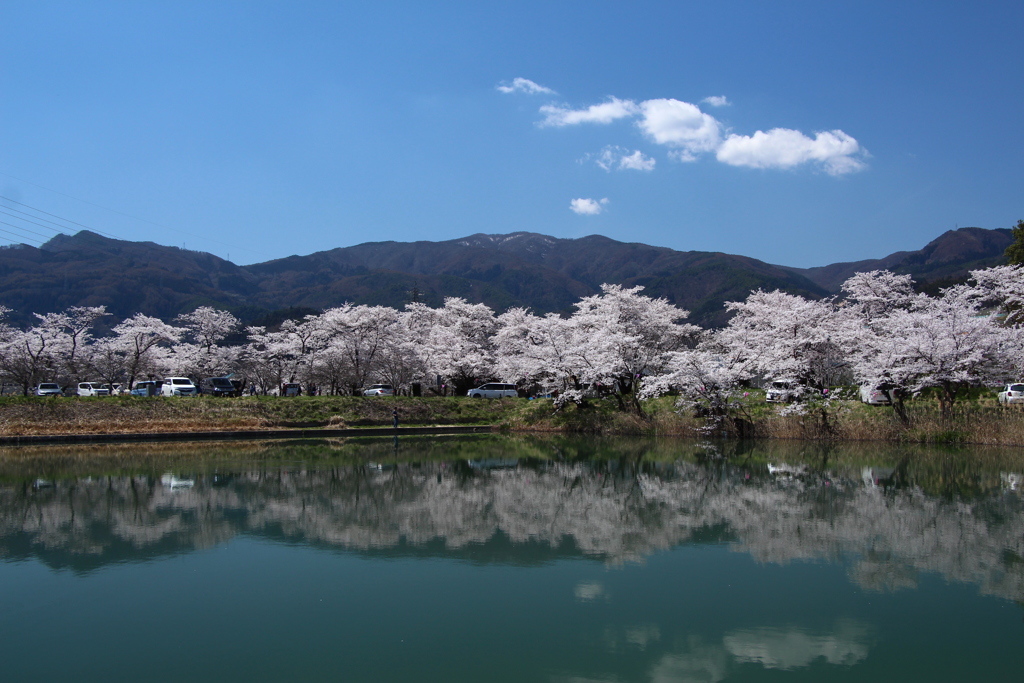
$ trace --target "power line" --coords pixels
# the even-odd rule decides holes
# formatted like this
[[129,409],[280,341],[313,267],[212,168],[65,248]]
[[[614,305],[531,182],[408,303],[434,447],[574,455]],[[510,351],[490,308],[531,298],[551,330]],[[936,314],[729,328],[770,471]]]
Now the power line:
[[[92,206],[169,231],[175,232],[224,246],[243,250],[270,259],[274,257],[259,251],[236,244],[230,244],[175,228],[173,228],[107,207],[42,186],[22,179],[0,171],[0,175]],[[120,239],[112,235],[94,229],[72,221],[67,221],[111,238]],[[24,206],[28,205],[4,197],[0,197]],[[54,217],[61,218],[32,207],[28,207]]]
[[15,224],[11,224],[5,221],[0,221],[0,224],[6,225],[39,237],[43,238],[44,240],[48,240],[50,236],[43,235],[23,227]]
[[57,233],[62,233],[62,231],[40,223],[18,216],[16,216],[5,211],[0,210],[0,214],[6,215],[20,221],[26,222]]
[[[27,240],[31,242],[35,242],[38,240],[33,240],[22,235],[17,234],[0,228],[0,232],[2,232],[11,235],[19,239],[23,239]],[[42,242],[38,243],[41,247]]]
[[24,206],[38,212],[61,220],[97,233],[113,239],[120,239],[119,237],[93,228],[89,226],[72,221],[23,203],[19,201],[6,197],[0,195],[0,198],[22,206]]
[[[39,217],[27,212],[11,207],[5,207],[4,208],[10,211],[13,211],[17,213],[32,217],[32,218],[56,225],[61,228],[67,227],[58,222]],[[0,197],[0,199],[5,199],[7,198]],[[9,201],[15,201],[13,200],[6,200]],[[46,227],[45,225],[40,227]],[[26,219],[20,219],[23,220],[28,220]]]

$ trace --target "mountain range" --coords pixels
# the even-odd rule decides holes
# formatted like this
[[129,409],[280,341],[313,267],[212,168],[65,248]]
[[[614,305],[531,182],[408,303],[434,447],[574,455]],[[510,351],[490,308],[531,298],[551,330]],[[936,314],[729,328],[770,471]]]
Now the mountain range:
[[117,320],[141,312],[167,320],[203,304],[230,310],[246,322],[262,324],[350,302],[401,307],[413,299],[439,306],[448,295],[485,303],[499,312],[514,306],[526,306],[538,313],[571,311],[574,301],[598,291],[601,284],[643,285],[647,295],[663,297],[692,312],[691,321],[708,326],[722,325],[727,318],[723,302],[744,299],[752,289],[776,289],[815,298],[837,293],[843,281],[855,272],[884,268],[913,276],[921,287],[963,279],[969,270],[1004,263],[1003,251],[1014,240],[1009,229],[963,228],[946,232],[920,250],[894,253],[882,258],[803,269],[769,264],[752,258],[716,252],[682,251],[636,243],[626,243],[595,235],[572,240],[525,232],[500,235],[477,234],[450,241],[374,242],[240,266],[210,254],[144,242],[111,239],[89,231],[56,236],[38,248],[21,244],[0,249],[0,303],[14,310],[9,319],[21,325],[32,321],[32,314],[56,311],[75,305],[106,306]]

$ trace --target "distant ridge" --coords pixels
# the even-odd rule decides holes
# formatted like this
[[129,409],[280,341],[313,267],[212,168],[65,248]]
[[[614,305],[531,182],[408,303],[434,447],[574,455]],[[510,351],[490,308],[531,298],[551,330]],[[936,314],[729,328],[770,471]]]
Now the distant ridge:
[[140,311],[166,320],[204,304],[231,310],[244,320],[266,319],[281,309],[318,310],[348,302],[402,307],[413,298],[437,306],[449,295],[487,304],[499,312],[515,306],[527,307],[538,313],[568,313],[580,297],[596,293],[603,282],[645,287],[645,293],[666,299],[693,312],[690,320],[706,326],[722,325],[727,318],[723,303],[743,299],[754,289],[778,289],[815,298],[836,292],[843,281],[856,271],[888,268],[926,282],[966,276],[967,270],[1002,263],[1002,253],[1012,240],[1011,231],[965,228],[945,233],[919,251],[895,253],[881,259],[803,269],[773,265],[752,258],[715,252],[681,251],[635,243],[626,243],[595,235],[571,240],[526,232],[496,235],[482,233],[442,242],[372,242],[240,267],[210,254],[155,244],[111,239],[89,231],[57,236],[38,248],[25,245],[0,250],[0,303],[13,309],[14,322],[29,323],[33,314],[60,310],[75,305],[106,305],[113,314],[111,322]]
[[803,275],[829,292],[838,293],[843,282],[855,273],[883,269],[902,274],[911,274],[919,285],[926,285],[937,281],[961,279],[971,270],[984,268],[1005,263],[1004,252],[1013,241],[1012,231],[1008,229],[985,229],[974,227],[947,231],[920,250],[908,252],[897,252],[881,259],[842,263],[804,269],[785,267],[791,272]]

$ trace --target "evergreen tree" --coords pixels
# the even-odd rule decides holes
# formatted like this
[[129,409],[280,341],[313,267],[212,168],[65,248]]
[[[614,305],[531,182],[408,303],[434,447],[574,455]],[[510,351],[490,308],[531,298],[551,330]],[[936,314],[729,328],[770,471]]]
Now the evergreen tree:
[[1006,250],[1005,255],[1010,265],[1020,265],[1024,264],[1024,220],[1018,220],[1017,225],[1011,229],[1015,240]]

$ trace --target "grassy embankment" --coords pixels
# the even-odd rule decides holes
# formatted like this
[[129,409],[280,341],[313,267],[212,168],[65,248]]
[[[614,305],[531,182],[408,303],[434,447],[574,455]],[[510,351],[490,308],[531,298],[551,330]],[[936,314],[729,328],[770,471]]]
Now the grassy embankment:
[[521,402],[444,398],[411,398],[313,397],[303,396],[289,398],[267,397],[218,398],[208,397],[184,398],[140,398],[136,397],[58,398],[14,397],[0,398],[0,436],[48,434],[118,433],[250,430],[289,428],[344,428],[391,426],[392,410],[397,407],[402,426],[465,425],[499,424]]
[[819,404],[807,404],[803,414],[786,414],[785,407],[764,403],[763,392],[752,390],[744,409],[734,414],[743,424],[729,418],[715,425],[687,412],[678,413],[672,396],[645,402],[646,419],[616,410],[612,401],[591,402],[583,408],[572,407],[556,413],[542,404],[509,415],[508,427],[513,430],[557,431],[587,433],[670,435],[692,437],[718,436],[835,441],[879,441],[910,444],[955,443],[1000,446],[1024,446],[1024,406],[1000,407],[993,392],[978,390],[959,403],[944,418],[935,396],[929,393],[906,403],[908,422],[899,421],[891,407],[865,405],[856,400],[836,401],[824,408]]
[[[397,408],[402,426],[497,425],[509,431],[580,433],[612,435],[738,436],[737,423],[729,420],[711,430],[706,419],[676,412],[672,396],[645,402],[646,418],[617,410],[614,400],[594,401],[556,411],[548,400],[483,400],[464,398],[417,398],[303,397],[183,398],[0,398],[0,436],[59,434],[252,430],[284,428],[351,428],[391,425],[391,409]],[[806,414],[781,415],[779,407],[764,403],[761,392],[752,391],[742,415],[744,435],[762,438],[846,441],[882,441],[900,443],[963,443],[1011,446],[1024,446],[1024,409],[999,406],[991,392],[979,392],[958,404],[945,420],[934,397],[926,396],[907,403],[909,424],[899,422],[890,407],[864,405],[855,401],[834,402],[827,410],[809,408]]]

